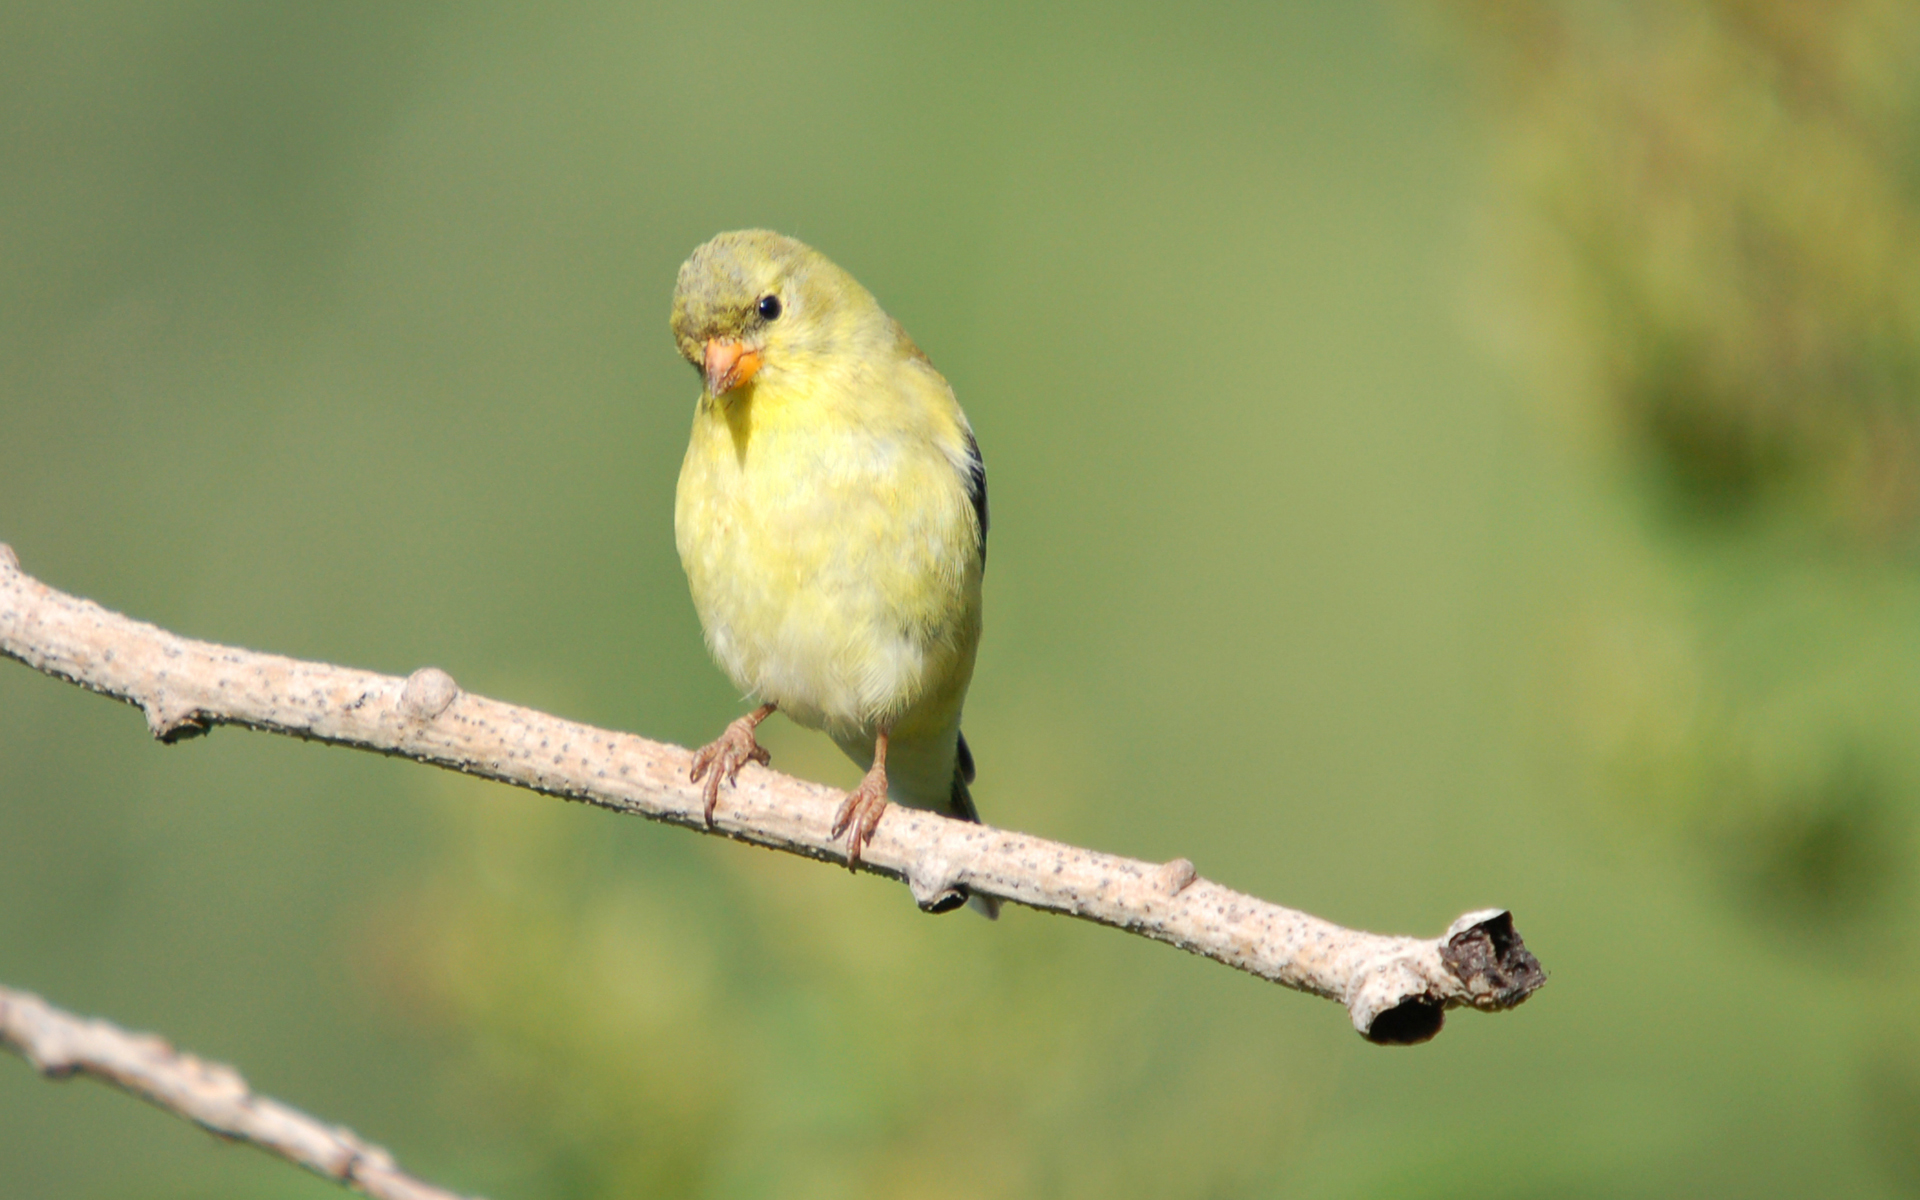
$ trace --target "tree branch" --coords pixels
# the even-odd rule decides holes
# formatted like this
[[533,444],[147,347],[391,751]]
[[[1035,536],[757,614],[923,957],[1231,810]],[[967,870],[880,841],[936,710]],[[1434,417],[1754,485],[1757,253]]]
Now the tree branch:
[[[170,743],[226,723],[399,756],[697,830],[704,828],[701,791],[687,780],[692,755],[679,747],[587,726],[462,691],[447,674],[430,666],[401,678],[186,639],[50,588],[21,572],[12,551],[0,543],[0,651],[36,669],[141,707],[156,738]],[[1372,1041],[1396,1045],[1423,1041],[1440,1031],[1444,1010],[1462,1004],[1489,1011],[1514,1008],[1546,980],[1502,909],[1466,913],[1440,938],[1426,940],[1361,933],[1239,893],[1199,877],[1185,858],[1158,865],[893,806],[863,854],[860,869],[905,881],[924,902],[956,886],[1141,934],[1346,1006],[1356,1029]],[[828,834],[840,793],[751,765],[722,796],[712,833],[825,861],[844,862],[844,849]]]
[[339,1126],[328,1127],[312,1117],[253,1091],[234,1069],[180,1052],[158,1036],[133,1034],[103,1020],[85,1020],[55,1008],[33,994],[0,987],[0,1045],[15,1051],[50,1079],[88,1074],[224,1137],[244,1141],[378,1200],[460,1200],[455,1195],[401,1172],[388,1152]]

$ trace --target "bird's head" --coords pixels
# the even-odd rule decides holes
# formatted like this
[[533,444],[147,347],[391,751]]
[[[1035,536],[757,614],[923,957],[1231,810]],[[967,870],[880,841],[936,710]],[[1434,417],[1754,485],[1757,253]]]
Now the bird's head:
[[679,352],[703,374],[709,395],[719,397],[756,379],[784,372],[806,370],[812,363],[858,348],[858,343],[877,332],[889,337],[897,327],[859,283],[820,254],[795,239],[761,229],[722,233],[696,249],[679,270],[670,321]]

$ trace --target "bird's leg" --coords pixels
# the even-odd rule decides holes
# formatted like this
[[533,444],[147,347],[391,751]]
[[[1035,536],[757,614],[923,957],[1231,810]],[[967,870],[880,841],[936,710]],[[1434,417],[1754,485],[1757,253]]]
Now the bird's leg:
[[860,783],[848,794],[837,812],[830,835],[835,838],[850,830],[848,841],[848,865],[850,870],[858,867],[863,847],[871,838],[887,806],[888,786],[885,765],[889,734],[883,728],[876,736],[873,764]]
[[766,765],[770,763],[770,753],[755,740],[755,728],[776,711],[776,704],[766,703],[750,713],[731,722],[719,738],[695,753],[689,779],[695,783],[708,776],[704,792],[704,821],[711,828],[722,779],[731,784],[748,761]]

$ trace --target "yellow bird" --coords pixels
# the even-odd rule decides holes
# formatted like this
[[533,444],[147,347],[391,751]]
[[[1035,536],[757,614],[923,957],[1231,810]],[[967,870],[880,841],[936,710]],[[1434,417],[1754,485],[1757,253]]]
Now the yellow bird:
[[[890,801],[979,821],[968,789],[975,767],[959,726],[978,647],[988,511],[984,466],[975,437],[949,385],[901,327],[856,280],[816,251],[779,233],[750,230],[721,234],[695,250],[679,271],[670,323],[679,349],[705,378],[677,490],[675,520],[677,546],[711,654],[735,685],[761,705],[696,754],[691,779],[705,779],[706,820],[711,823],[722,779],[732,782],[746,762],[769,762],[754,729],[777,709],[807,728],[824,730],[867,774],[838,809],[832,835],[848,834],[848,865],[856,865]],[[957,886],[923,906],[947,912],[969,897]],[[974,906],[993,916],[991,897],[977,897]]]

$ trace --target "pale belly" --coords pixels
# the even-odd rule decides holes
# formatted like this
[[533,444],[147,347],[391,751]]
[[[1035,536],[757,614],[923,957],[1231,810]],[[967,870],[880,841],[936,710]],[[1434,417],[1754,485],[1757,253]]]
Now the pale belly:
[[956,729],[979,637],[980,566],[970,507],[958,476],[936,450],[921,452],[858,435],[825,446],[817,435],[789,454],[777,439],[760,437],[744,463],[720,428],[703,430],[697,425],[677,490],[676,539],[710,649],[721,667],[741,690],[846,743],[868,739],[883,726],[906,738]]

